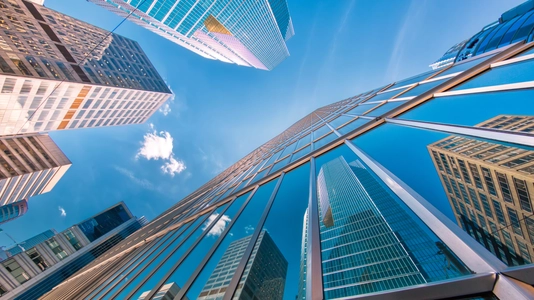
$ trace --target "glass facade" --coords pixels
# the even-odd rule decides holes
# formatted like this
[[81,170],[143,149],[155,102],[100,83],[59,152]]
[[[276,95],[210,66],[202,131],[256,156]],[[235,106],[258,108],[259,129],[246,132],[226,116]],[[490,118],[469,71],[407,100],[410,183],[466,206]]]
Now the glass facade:
[[115,228],[119,226],[123,223],[131,219],[131,215],[128,213],[123,204],[121,204],[103,212],[77,225],[76,226],[80,229],[90,242],[92,242],[101,237]]
[[271,70],[290,55],[285,42],[294,35],[294,31],[291,18],[286,0],[277,0],[245,2],[241,3],[227,0],[209,2],[203,1],[155,0],[143,1],[135,0],[131,1],[121,0],[90,0],[90,1],[124,17],[130,14],[129,19],[138,24],[174,42],[187,49],[207,58],[265,70]]
[[[54,290],[42,299],[82,298],[151,298],[175,285],[172,294],[176,299],[257,298],[296,299],[344,299],[361,296],[408,299],[533,299],[532,279],[534,182],[533,86],[528,65],[534,57],[529,55],[534,43],[524,40],[505,48],[490,39],[486,48],[497,47],[489,52],[371,90],[317,109],[218,175]],[[511,20],[527,19],[531,12],[527,8],[507,17]],[[499,34],[524,27],[497,23]],[[503,38],[515,40],[504,33]]]

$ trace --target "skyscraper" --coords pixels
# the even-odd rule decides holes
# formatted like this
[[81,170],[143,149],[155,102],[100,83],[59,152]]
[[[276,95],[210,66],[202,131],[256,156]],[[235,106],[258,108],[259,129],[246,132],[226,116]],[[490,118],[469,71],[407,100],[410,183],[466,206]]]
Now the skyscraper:
[[[250,259],[246,267],[246,275],[240,281],[239,286],[234,295],[237,299],[283,299],[283,292],[286,280],[287,266],[287,262],[267,231],[262,231],[254,248],[253,254]],[[247,246],[252,236],[248,236],[231,243],[225,252],[211,276],[200,294],[198,299],[205,300],[213,300],[223,296],[231,278],[232,278],[237,267],[237,263],[241,260]],[[266,265],[270,265],[269,271],[262,268]]]
[[[243,280],[253,273],[269,275],[276,269],[270,262],[258,263],[258,243],[270,235],[287,262],[284,289],[272,281],[284,298],[331,299],[361,297],[392,299],[530,299],[534,298],[533,265],[525,260],[520,267],[499,258],[459,227],[426,146],[453,134],[479,142],[526,150],[515,159],[524,160],[527,152],[534,151],[534,137],[525,118],[520,132],[498,126],[490,128],[475,125],[500,115],[534,116],[532,72],[534,65],[534,43],[530,34],[534,25],[534,1],[529,1],[527,10],[517,9],[511,17],[523,20],[518,26],[502,27],[497,33],[524,36],[521,41],[460,60],[454,59],[453,64],[362,92],[354,96],[317,109],[253,151],[164,212],[150,223],[45,296],[43,300],[84,299],[98,294],[109,298],[138,294],[149,290],[148,299],[167,283],[174,282],[181,288],[175,297],[192,299],[214,296],[230,299],[247,295]],[[532,184],[523,179],[527,185],[517,197],[517,203],[532,203]],[[532,228],[526,219],[518,218],[525,239]],[[529,33],[520,35],[517,30],[523,31],[531,18]],[[508,223],[504,233],[514,229],[513,223]],[[504,22],[511,16],[507,12],[498,22]],[[509,168],[516,172],[529,164]],[[130,275],[127,281],[122,278],[125,269]],[[227,251],[230,245],[234,246],[233,255]],[[496,190],[499,184],[494,176],[493,183]],[[510,188],[514,179],[506,177]]]
[[70,167],[71,163],[63,153],[51,139],[48,135],[30,134],[10,136],[0,137],[0,171],[0,205],[5,205],[43,193],[49,192]]
[[19,217],[26,213],[28,208],[27,204],[27,200],[21,200],[16,202],[15,202],[2,206],[0,206],[0,224],[10,221]]
[[136,0],[132,1],[122,0],[89,0],[123,17],[129,16],[129,20],[170,40],[185,48],[206,58],[266,70],[271,70],[290,55],[285,42],[294,35],[293,25],[286,0],[264,0],[248,2],[242,2],[229,0],[217,1],[206,1],[152,0],[144,1]]
[[6,299],[37,299],[43,294],[50,290],[115,245],[140,228],[145,224],[144,216],[139,219],[133,216],[124,203],[121,202],[88,219],[92,220],[108,219],[105,231],[97,238],[86,234],[81,227],[87,221],[74,225],[59,233],[54,230],[49,230],[18,244],[7,251],[9,257],[0,263],[0,290],[4,291]]
[[0,14],[2,29],[0,33],[0,135],[50,131],[55,130],[143,123],[170,97],[171,93],[140,47],[136,42],[39,5],[23,0],[13,0],[5,3]]
[[[527,149],[459,136],[450,136],[427,146],[459,225],[494,254],[511,265],[520,265],[531,262],[534,256],[534,219],[532,212],[533,205],[530,196],[534,194],[534,152]],[[498,129],[528,133],[534,131],[534,116],[499,115],[477,125],[477,127]]]

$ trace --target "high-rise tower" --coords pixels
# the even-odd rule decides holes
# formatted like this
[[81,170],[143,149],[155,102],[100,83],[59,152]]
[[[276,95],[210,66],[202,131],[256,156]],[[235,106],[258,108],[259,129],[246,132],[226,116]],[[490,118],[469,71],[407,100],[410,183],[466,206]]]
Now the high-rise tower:
[[5,2],[0,13],[2,30],[0,32],[0,135],[50,131],[54,130],[144,123],[172,94],[140,47],[138,43],[37,4],[23,0],[14,0]]
[[230,0],[214,1],[206,1],[152,0],[144,1],[136,0],[132,1],[122,0],[89,0],[123,17],[130,15],[129,19],[139,25],[176,43],[181,46],[206,58],[266,70],[271,70],[290,55],[285,42],[294,35],[294,31],[286,0],[265,0],[246,2],[242,2]]

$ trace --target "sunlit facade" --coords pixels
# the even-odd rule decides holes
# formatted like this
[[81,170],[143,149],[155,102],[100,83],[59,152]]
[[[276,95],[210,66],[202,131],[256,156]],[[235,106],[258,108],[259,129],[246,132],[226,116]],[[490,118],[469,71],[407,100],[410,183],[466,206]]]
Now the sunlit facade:
[[[0,261],[0,289],[7,293],[1,298],[12,299],[37,299],[58,284],[104,253],[109,249],[146,224],[144,217],[138,218],[134,217],[124,203],[121,202],[94,216],[88,220],[100,220],[100,223],[106,223],[112,226],[106,226],[99,238],[95,239],[85,233],[82,227],[84,222],[74,225],[59,233],[54,230],[49,230],[27,240],[19,243],[6,252],[8,256],[4,261]],[[125,213],[119,215],[117,211]]]
[[[534,152],[526,149],[458,136],[451,136],[434,143],[428,147],[436,169],[439,174],[457,221],[460,226],[495,255],[510,265],[520,265],[531,262],[534,255],[534,218],[530,195],[534,195]],[[500,115],[475,126],[521,132],[534,132],[534,116]]]
[[52,189],[70,167],[71,163],[69,160],[48,135],[38,134],[23,134],[25,135],[9,136],[0,137],[0,205],[7,205],[37,195],[51,191]]
[[146,1],[134,0],[89,0],[123,17],[129,16],[129,20],[193,52],[206,58],[265,70],[271,70],[290,55],[285,42],[294,35],[294,31],[286,0],[266,0],[243,2],[229,0],[209,1],[150,0]]
[[21,0],[15,0],[4,3],[0,15],[0,111],[0,135],[51,131],[55,130],[143,123],[171,96],[171,92],[136,42],[39,5]]
[[[533,265],[528,261],[513,263],[496,255],[458,226],[457,217],[427,147],[452,135],[530,151],[534,150],[533,132],[510,130],[506,127],[485,127],[476,125],[503,116],[534,117],[534,87],[531,70],[534,66],[534,44],[526,38],[517,43],[482,53],[445,67],[391,83],[317,109],[231,166],[191,194],[178,202],[143,228],[45,295],[42,299],[138,299],[143,292],[148,300],[164,285],[172,282],[181,288],[175,299],[198,299],[230,244],[250,236],[238,261],[232,261],[232,276],[225,276],[224,299],[239,295],[239,289],[262,233],[267,232],[287,262],[287,274],[283,291],[284,299],[319,299],[355,298],[398,299],[534,299]],[[518,217],[525,239],[532,228],[524,217]],[[529,205],[534,205],[534,197],[530,194],[521,196]],[[505,220],[509,226],[502,232],[513,231],[514,220]],[[266,274],[273,267],[267,263],[261,267]],[[363,211],[373,212],[364,217]]]

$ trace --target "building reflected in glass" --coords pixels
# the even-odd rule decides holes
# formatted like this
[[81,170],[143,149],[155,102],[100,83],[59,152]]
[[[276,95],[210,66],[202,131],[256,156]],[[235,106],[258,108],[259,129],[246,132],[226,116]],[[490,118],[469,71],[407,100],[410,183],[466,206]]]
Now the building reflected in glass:
[[[509,145],[460,136],[450,136],[428,146],[429,151],[459,225],[474,238],[505,263],[509,265],[523,265],[531,262],[534,255],[534,219],[530,197],[534,192],[534,151]],[[534,116],[499,115],[475,126],[483,128],[489,128],[527,133],[534,132]]]
[[338,298],[425,283],[457,276],[468,271],[456,257],[440,250],[442,243],[433,241],[427,233],[406,212],[389,193],[373,176],[360,160],[354,160],[349,163],[341,156],[322,165],[317,178],[318,204],[319,204],[324,293],[327,299]]
[[[286,278],[288,263],[270,236],[268,232],[263,230],[260,235],[245,269],[243,276],[234,295],[234,299],[283,299],[283,294]],[[251,239],[252,235],[232,242],[227,249],[206,284],[202,290],[198,299],[209,300],[222,299],[229,284],[244,253]]]

